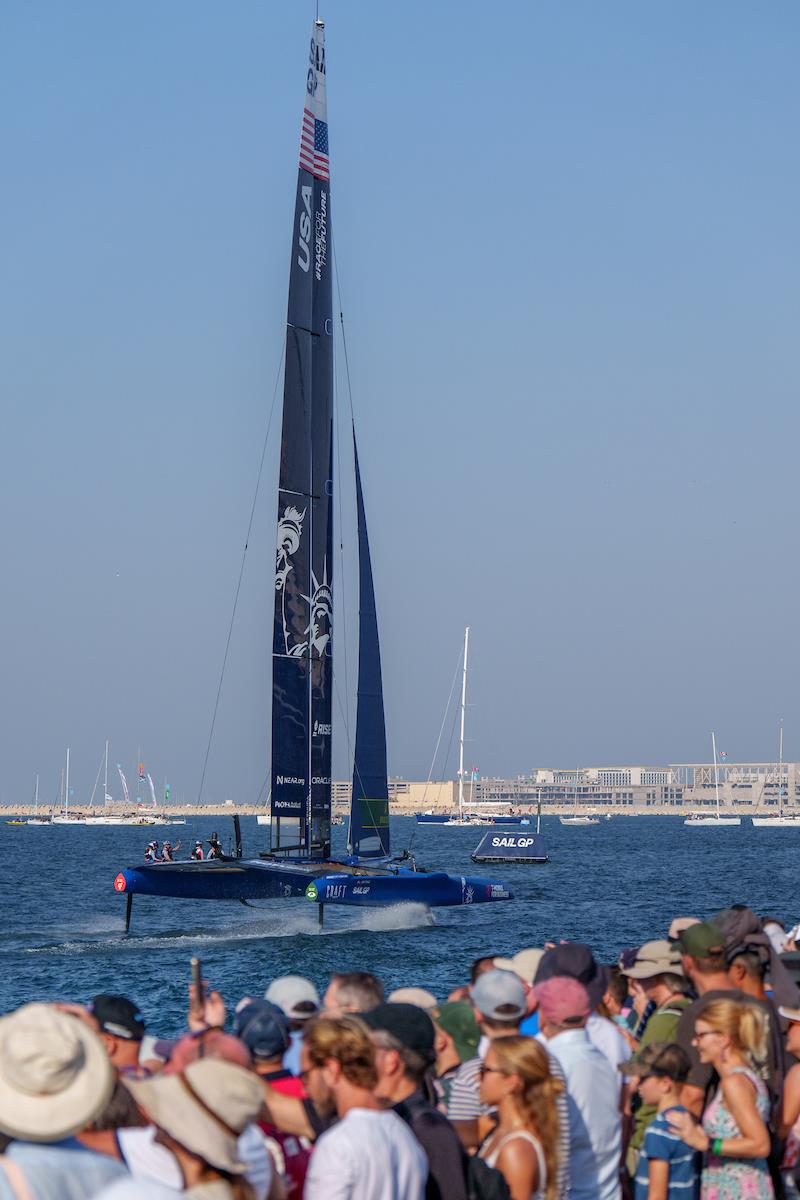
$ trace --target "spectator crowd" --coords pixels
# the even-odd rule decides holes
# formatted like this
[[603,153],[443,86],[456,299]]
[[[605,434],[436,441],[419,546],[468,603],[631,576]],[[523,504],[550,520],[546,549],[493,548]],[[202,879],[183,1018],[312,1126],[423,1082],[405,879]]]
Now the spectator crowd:
[[335,973],[321,997],[311,980],[291,974],[272,980],[263,995],[223,998],[224,981],[190,987],[186,1032],[176,1040],[155,1037],[137,1004],[125,996],[101,993],[89,1003],[30,1003],[0,1018],[0,1200],[177,1200],[541,1200],[800,1200],[800,997],[782,924],[737,904],[707,920],[678,916],[661,936],[622,951],[616,964],[601,965],[587,944],[568,942],[521,949],[512,959],[485,954],[465,969],[464,983],[445,998],[413,985],[386,995],[379,976],[363,972]]

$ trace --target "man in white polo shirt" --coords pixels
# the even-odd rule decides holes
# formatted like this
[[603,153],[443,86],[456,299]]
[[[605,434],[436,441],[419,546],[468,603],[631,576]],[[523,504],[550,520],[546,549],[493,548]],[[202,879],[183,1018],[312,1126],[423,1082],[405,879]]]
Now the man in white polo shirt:
[[377,1082],[374,1048],[366,1028],[356,1017],[316,1018],[307,1029],[302,1048],[302,1077],[309,1095],[319,1111],[335,1111],[338,1119],[315,1143],[306,1177],[303,1200],[423,1200],[428,1169],[425,1153],[406,1122],[390,1109],[383,1108],[374,1093]]

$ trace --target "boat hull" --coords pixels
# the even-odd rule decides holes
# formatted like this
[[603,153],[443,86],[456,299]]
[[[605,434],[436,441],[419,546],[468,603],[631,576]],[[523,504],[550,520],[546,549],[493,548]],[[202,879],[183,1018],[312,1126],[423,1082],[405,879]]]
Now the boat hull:
[[793,828],[800,829],[800,817],[765,817],[761,818],[755,816],[751,818],[753,826],[758,827],[781,828]]
[[499,833],[488,833],[483,838],[471,856],[473,862],[480,863],[522,865],[534,865],[543,864],[549,861],[545,846],[544,837],[540,834]]
[[482,825],[499,826],[497,825],[517,826],[530,824],[530,818],[523,816],[487,816],[477,813],[467,814],[465,818],[444,814],[436,814],[416,813],[415,818],[417,823],[430,825],[471,826]]
[[705,827],[728,826],[741,826],[741,817],[703,817],[695,818],[689,817],[684,820],[683,825],[689,827]]
[[404,868],[384,869],[333,861],[309,863],[233,859],[177,863],[144,864],[120,871],[114,881],[114,890],[121,894],[137,894],[190,899],[228,900],[259,900],[303,897],[321,904],[329,903],[362,906],[418,902],[433,906],[451,906],[513,899],[512,893],[504,884],[477,877],[449,876],[442,872],[417,872]]

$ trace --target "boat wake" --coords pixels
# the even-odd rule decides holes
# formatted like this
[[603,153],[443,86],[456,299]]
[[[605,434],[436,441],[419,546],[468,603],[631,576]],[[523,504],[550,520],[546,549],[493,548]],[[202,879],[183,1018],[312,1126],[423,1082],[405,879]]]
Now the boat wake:
[[326,907],[324,928],[319,927],[316,906],[299,913],[287,913],[285,909],[274,910],[268,917],[264,910],[243,912],[236,926],[189,929],[183,927],[151,933],[124,933],[124,920],[100,920],[78,930],[65,930],[65,939],[25,947],[22,953],[66,956],[123,953],[164,949],[175,950],[200,946],[226,945],[302,936],[327,937],[428,927],[436,924],[432,912],[422,903],[403,903],[382,908],[341,908],[333,912]]

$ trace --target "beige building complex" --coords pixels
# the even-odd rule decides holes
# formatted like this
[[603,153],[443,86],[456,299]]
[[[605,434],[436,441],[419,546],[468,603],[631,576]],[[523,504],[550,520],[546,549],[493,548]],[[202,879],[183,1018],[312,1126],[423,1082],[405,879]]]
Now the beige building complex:
[[[575,806],[583,810],[650,812],[697,811],[717,805],[713,763],[681,763],[664,767],[639,765],[560,769],[540,768],[513,779],[490,777],[464,780],[465,805],[474,809],[484,808],[501,813],[515,808],[535,809],[540,802],[543,811],[563,811]],[[780,807],[800,813],[800,763],[730,763],[718,764],[720,806],[726,810],[746,812],[776,812]],[[389,780],[391,811],[408,814],[419,811],[448,811],[457,808],[458,782],[454,780],[435,782],[419,782],[396,778]],[[350,782],[333,783],[334,807],[349,806]]]

